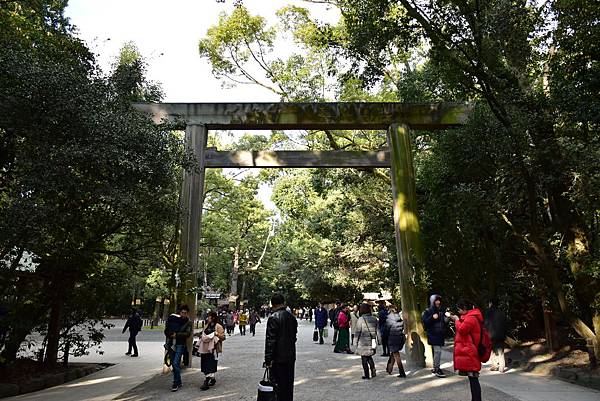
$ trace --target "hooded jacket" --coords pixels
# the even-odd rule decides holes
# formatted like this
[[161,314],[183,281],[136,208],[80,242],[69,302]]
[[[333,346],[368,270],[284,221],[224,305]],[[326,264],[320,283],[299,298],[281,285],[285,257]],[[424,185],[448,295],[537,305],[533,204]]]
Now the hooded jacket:
[[479,372],[481,369],[481,363],[479,359],[478,349],[481,333],[481,325],[483,322],[483,315],[479,309],[475,308],[463,315],[455,322],[456,332],[454,350],[454,369],[459,371],[470,372]]
[[[444,307],[437,308],[435,305],[435,300],[440,299],[441,301],[441,295],[435,294],[430,297],[430,306],[423,314],[422,318],[427,334],[429,344],[435,346],[443,346],[444,342],[446,326],[448,318],[444,315],[446,311]],[[433,317],[434,314],[438,314],[437,319]]]

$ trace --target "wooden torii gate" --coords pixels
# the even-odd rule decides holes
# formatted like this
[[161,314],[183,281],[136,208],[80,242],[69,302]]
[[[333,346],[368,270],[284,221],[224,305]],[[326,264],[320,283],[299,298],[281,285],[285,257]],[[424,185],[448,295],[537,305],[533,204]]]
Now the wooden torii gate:
[[[465,103],[358,103],[139,103],[135,105],[137,109],[151,115],[156,123],[167,121],[173,122],[186,132],[185,139],[186,150],[194,156],[200,168],[185,171],[182,192],[183,214],[180,241],[180,252],[188,267],[185,284],[188,289],[195,288],[198,266],[205,168],[290,168],[369,167],[390,168],[392,185],[393,207],[402,308],[407,334],[406,348],[409,364],[415,367],[423,367],[432,362],[429,347],[425,347],[426,338],[417,304],[417,298],[426,294],[418,294],[414,285],[414,266],[423,262],[415,189],[415,181],[409,129],[432,130],[451,128],[465,123],[472,107]],[[319,151],[244,151],[222,152],[206,148],[209,129],[234,130],[327,130],[387,130],[388,150],[375,152]],[[191,317],[195,318],[195,297],[191,296],[189,304],[192,308]]]

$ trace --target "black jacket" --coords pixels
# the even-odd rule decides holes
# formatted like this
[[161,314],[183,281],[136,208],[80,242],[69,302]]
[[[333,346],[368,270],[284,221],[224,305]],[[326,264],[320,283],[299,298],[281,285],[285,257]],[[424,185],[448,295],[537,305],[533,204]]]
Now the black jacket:
[[123,334],[128,328],[131,334],[136,334],[140,331],[141,331],[143,323],[141,318],[140,317],[137,313],[133,313],[128,319],[123,329]]
[[277,363],[293,363],[296,359],[296,349],[295,345],[297,338],[297,322],[295,317],[284,308],[280,308],[273,313],[267,321],[265,347],[265,361],[268,365],[272,362]]

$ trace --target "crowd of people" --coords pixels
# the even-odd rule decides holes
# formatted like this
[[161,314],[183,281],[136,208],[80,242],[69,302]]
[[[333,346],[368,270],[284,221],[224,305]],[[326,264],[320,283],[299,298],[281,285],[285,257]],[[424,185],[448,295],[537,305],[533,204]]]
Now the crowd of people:
[[261,323],[261,313],[264,317],[264,311],[259,312],[255,309],[242,309],[238,310],[222,309],[219,315],[221,321],[224,322],[227,334],[232,335],[234,334],[236,326],[239,328],[240,335],[246,335],[246,326],[249,326],[250,335],[255,336],[256,332],[256,324]]
[[[271,309],[253,309],[206,311],[202,330],[196,334],[195,349],[201,360],[201,370],[205,377],[200,390],[207,390],[216,384],[216,374],[219,357],[223,351],[223,342],[235,332],[235,326],[239,326],[239,335],[246,335],[246,326],[250,325],[250,335],[256,335],[256,324],[262,323],[261,317],[267,319],[264,358],[264,365],[276,387],[279,401],[293,400],[293,389],[298,319],[314,320],[313,341],[323,345],[331,328],[333,332],[332,337],[333,353],[356,354],[360,356],[363,373],[362,379],[368,380],[376,377],[377,373],[373,357],[381,344],[382,356],[387,358],[386,372],[391,375],[397,365],[399,378],[407,378],[400,354],[406,342],[406,332],[401,310],[381,300],[374,311],[369,303],[351,306],[338,301],[328,310],[321,303],[315,308],[301,308],[293,310],[286,306],[284,297],[276,293],[271,300]],[[454,344],[453,367],[460,375],[468,377],[473,401],[481,401],[481,390],[479,379],[482,363],[486,361],[485,350],[488,340],[491,356],[491,370],[505,372],[504,343],[506,336],[506,318],[495,299],[490,300],[485,316],[472,302],[463,299],[456,303],[456,314],[445,309],[440,295],[435,294],[430,297],[430,306],[422,313],[422,320],[433,355],[432,374],[440,378],[446,377],[441,367],[443,347],[448,334],[454,331]],[[172,391],[178,391],[182,387],[181,374],[181,361],[187,354],[186,343],[190,336],[194,335],[187,305],[179,305],[177,313],[170,315],[165,325],[165,337],[166,361],[171,365],[173,376]],[[130,330],[128,355],[136,356],[138,352],[134,337],[141,328],[141,320],[138,313],[134,311],[128,320],[123,331]]]

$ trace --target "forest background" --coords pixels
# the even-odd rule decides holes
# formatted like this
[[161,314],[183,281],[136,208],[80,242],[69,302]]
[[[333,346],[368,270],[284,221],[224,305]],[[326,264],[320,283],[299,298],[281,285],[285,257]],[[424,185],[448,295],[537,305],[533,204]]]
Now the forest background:
[[[489,297],[498,297],[510,320],[511,335],[519,340],[543,336],[543,310],[551,311],[561,330],[562,341],[591,344],[600,359],[600,135],[598,129],[600,110],[600,5],[591,0],[517,1],[313,0],[338,9],[342,17],[335,23],[324,23],[302,6],[282,6],[277,24],[250,13],[241,0],[198,40],[198,56],[210,63],[214,75],[226,85],[257,85],[290,102],[357,101],[389,101],[410,102],[469,101],[477,105],[469,122],[461,128],[433,133],[413,132],[413,145],[425,262],[414,270],[414,281],[424,310],[429,293],[441,293],[450,307],[460,297],[469,297],[483,307]],[[110,72],[103,72],[64,14],[66,1],[1,1],[0,6],[0,295],[2,314],[1,363],[11,363],[23,347],[40,348],[40,358],[51,365],[61,356],[85,351],[103,338],[97,323],[107,316],[126,313],[132,301],[139,299],[145,313],[157,315],[166,298],[171,309],[182,296],[181,276],[185,269],[178,257],[179,199],[182,169],[194,167],[184,152],[180,132],[153,125],[130,108],[133,101],[159,101],[162,97],[161,84],[147,80],[145,60],[132,42],[125,44]],[[263,170],[256,174],[211,169],[207,171],[201,242],[201,269],[196,289],[210,288],[260,307],[274,291],[282,291],[291,305],[300,306],[335,300],[360,301],[363,292],[391,291],[399,302],[398,279],[389,171],[382,169]],[[222,149],[382,150],[386,145],[385,131],[303,131],[244,135],[232,141],[217,133],[209,138],[209,145]],[[272,185],[274,211],[257,198],[259,185]],[[44,334],[42,343],[24,342],[34,330]],[[278,49],[282,39],[294,43],[293,49]]]

